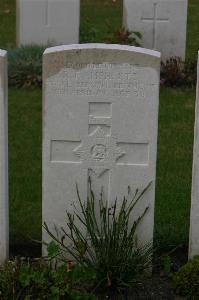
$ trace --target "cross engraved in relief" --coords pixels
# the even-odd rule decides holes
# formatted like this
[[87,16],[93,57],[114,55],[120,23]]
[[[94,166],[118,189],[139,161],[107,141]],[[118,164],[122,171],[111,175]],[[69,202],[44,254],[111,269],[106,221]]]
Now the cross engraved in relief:
[[169,19],[167,18],[158,18],[157,13],[157,7],[158,3],[154,3],[153,5],[154,9],[153,17],[151,18],[146,18],[142,17],[141,19],[143,22],[152,23],[153,27],[153,37],[152,48],[155,49],[157,48],[157,27],[158,23],[168,23],[169,21]]
[[87,136],[83,138],[82,143],[74,151],[77,156],[81,159],[83,167],[94,170],[93,171],[98,177],[102,175],[106,170],[110,170],[115,164],[119,157],[125,155],[125,152],[121,150],[121,148],[117,146],[117,140],[114,136],[106,135],[100,126],[94,132]]
[[55,140],[51,141],[51,162],[74,164],[79,164],[89,172],[92,171],[96,177],[100,177],[106,172],[114,168],[115,165],[120,166],[147,165],[149,158],[149,146],[147,142],[126,142],[118,141],[118,138],[112,135],[111,131],[112,115],[112,103],[98,102],[90,102],[88,112],[88,134],[82,137],[82,141],[61,140],[63,141]]

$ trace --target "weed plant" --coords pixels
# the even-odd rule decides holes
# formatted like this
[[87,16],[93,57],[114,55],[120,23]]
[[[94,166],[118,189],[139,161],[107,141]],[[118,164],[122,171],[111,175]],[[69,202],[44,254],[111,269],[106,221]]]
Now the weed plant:
[[9,85],[19,87],[41,87],[42,83],[42,55],[44,51],[48,46],[30,45],[22,46],[13,50],[9,50],[8,54],[9,60],[8,70],[9,80]]
[[89,274],[86,274],[77,268],[68,272],[67,263],[63,264],[55,269],[52,268],[47,262],[42,259],[39,259],[35,261],[22,261],[17,258],[15,260],[7,262],[4,266],[0,266],[0,300],[34,300],[38,299],[45,300],[59,300],[63,299],[74,300],[98,300],[91,292],[87,293],[87,287],[85,282],[89,282]]
[[117,44],[127,45],[136,46],[140,46],[141,38],[142,40],[142,35],[140,32],[130,31],[129,30],[124,28],[125,27],[120,27],[120,28],[116,30],[116,31],[108,36],[105,40],[106,43]]
[[[44,227],[55,243],[60,247],[57,253],[61,259],[69,254],[82,268],[95,274],[96,281],[95,285],[95,289],[100,288],[108,288],[120,291],[124,288],[136,285],[143,277],[151,266],[152,252],[151,244],[139,247],[136,242],[136,230],[138,225],[148,210],[148,206],[144,209],[142,214],[134,222],[130,227],[132,214],[137,203],[150,186],[150,184],[141,191],[137,189],[134,194],[131,201],[128,202],[126,197],[124,197],[120,207],[116,198],[113,206],[109,207],[107,201],[104,200],[103,191],[97,203],[93,192],[90,179],[89,182],[89,194],[86,202],[83,203],[77,187],[77,192],[80,208],[80,213],[76,209],[74,213],[67,212],[67,221],[66,228],[62,227],[60,229],[56,228],[56,233],[50,230],[45,222]],[[132,194],[129,187],[129,195]],[[69,240],[72,245],[69,247]]]
[[189,60],[187,59],[184,63],[181,58],[175,57],[173,57],[164,62],[161,63],[161,84],[168,87],[174,87],[172,88],[179,87],[191,87],[191,88],[195,87],[197,78],[197,61],[195,60]]
[[176,293],[181,296],[186,297],[186,299],[199,299],[199,256],[196,256],[186,264],[180,268],[178,272],[175,275],[173,279],[173,285]]

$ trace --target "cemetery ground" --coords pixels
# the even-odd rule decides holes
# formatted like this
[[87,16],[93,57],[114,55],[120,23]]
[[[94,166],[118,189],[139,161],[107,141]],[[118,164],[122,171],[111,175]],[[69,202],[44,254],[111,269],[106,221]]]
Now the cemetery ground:
[[[160,101],[158,147],[157,178],[155,222],[155,246],[161,255],[167,253],[176,248],[175,252],[171,254],[178,265],[185,262],[187,258],[187,253],[191,189],[191,177],[195,97],[195,88],[170,88],[162,87],[160,91]],[[36,256],[40,255],[40,246],[33,240],[41,240],[41,152],[42,104],[41,100],[42,94],[40,88],[20,89],[13,87],[9,89],[9,177],[10,211],[10,229],[11,253],[23,255]],[[122,18],[122,3],[118,0],[114,3],[108,0],[81,0],[81,35],[83,40],[87,39],[93,42],[103,42],[106,37],[119,28]],[[6,49],[15,47],[15,0],[2,0],[0,4],[0,48]],[[188,26],[187,57],[196,59],[199,42],[199,28],[198,24],[199,12],[198,0],[189,0]],[[157,279],[155,285],[158,292],[167,293],[168,297],[162,299],[173,299],[170,290],[168,293],[168,283]]]

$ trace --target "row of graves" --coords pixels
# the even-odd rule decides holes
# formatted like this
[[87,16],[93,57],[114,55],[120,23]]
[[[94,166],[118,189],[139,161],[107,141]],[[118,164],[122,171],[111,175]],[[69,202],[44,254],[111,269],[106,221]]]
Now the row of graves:
[[[122,199],[126,192],[127,186],[131,186],[132,190],[138,188],[142,189],[151,181],[150,187],[141,202],[136,205],[135,217],[142,215],[145,206],[149,208],[137,230],[138,242],[143,245],[153,240],[156,170],[158,119],[160,62],[161,56],[159,52],[142,48],[129,46],[98,44],[76,44],[49,48],[44,52],[43,59],[43,169],[42,186],[43,190],[42,201],[43,205],[42,210],[43,220],[53,231],[54,225],[63,226],[65,217],[65,211],[72,212],[77,203],[76,185],[77,183],[82,199],[87,199],[88,189],[88,177],[92,178],[94,192],[99,195],[102,185],[109,207],[115,198]],[[7,116],[7,51],[0,50],[0,57],[0,201],[0,262],[2,263],[8,258],[9,238],[8,195],[8,175]],[[195,134],[193,168],[192,201],[190,224],[190,239],[189,258],[199,253],[199,94],[198,92],[196,104]],[[43,231],[43,241],[48,242],[50,237]]]
[[[142,34],[141,47],[159,51],[162,55],[162,59],[166,59],[177,56],[184,60],[186,49],[187,5],[188,7],[188,0],[123,0],[123,26],[127,29],[133,32],[139,32]],[[80,6],[80,0],[17,0],[17,45],[35,44],[50,45],[55,46],[60,45],[75,44],[79,42]]]

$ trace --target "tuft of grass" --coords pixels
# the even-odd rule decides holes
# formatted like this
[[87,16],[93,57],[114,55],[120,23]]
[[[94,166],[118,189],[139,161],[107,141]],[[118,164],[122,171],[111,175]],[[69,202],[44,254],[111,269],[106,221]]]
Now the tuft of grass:
[[96,280],[96,287],[112,289],[119,292],[136,285],[141,282],[151,267],[152,263],[152,248],[151,243],[140,246],[137,245],[137,235],[136,231],[139,224],[144,217],[149,208],[144,206],[140,216],[137,215],[131,226],[132,219],[132,215],[137,204],[145,193],[150,188],[151,182],[142,190],[136,189],[133,193],[128,186],[128,197],[124,196],[123,200],[120,202],[116,199],[110,207],[108,201],[104,198],[103,189],[99,201],[92,189],[91,180],[90,178],[88,184],[89,190],[87,201],[82,201],[77,186],[77,195],[80,209],[76,208],[74,213],[66,212],[66,223],[61,228],[55,227],[55,232],[48,228],[48,224],[44,223],[44,228],[53,240],[60,248],[60,253],[58,250],[58,257],[65,261],[69,254],[85,271],[94,273]]

